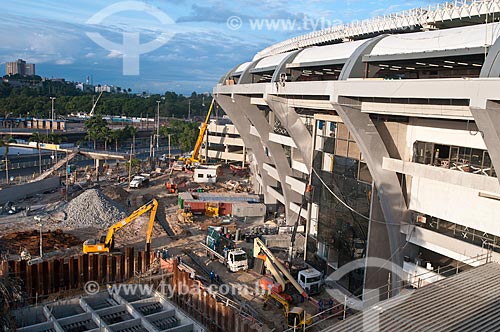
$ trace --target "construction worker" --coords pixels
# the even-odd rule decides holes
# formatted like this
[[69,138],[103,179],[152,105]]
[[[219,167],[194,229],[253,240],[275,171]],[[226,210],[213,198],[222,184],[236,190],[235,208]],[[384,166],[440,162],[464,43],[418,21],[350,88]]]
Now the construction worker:
[[212,271],[211,270],[209,275],[210,277],[210,281],[212,285],[215,281],[215,273]]

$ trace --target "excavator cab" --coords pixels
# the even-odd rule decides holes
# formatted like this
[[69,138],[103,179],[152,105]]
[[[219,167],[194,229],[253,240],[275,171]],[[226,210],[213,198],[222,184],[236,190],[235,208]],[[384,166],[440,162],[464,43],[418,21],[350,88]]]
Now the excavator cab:
[[106,252],[110,252],[114,250],[114,236],[106,245],[106,236],[104,235],[97,239],[89,239],[84,242],[83,247],[83,252],[86,253]]
[[306,313],[304,309],[300,307],[293,307],[292,309],[287,312],[287,318],[286,316],[288,327],[293,328],[298,328],[303,329],[304,325],[306,326],[306,327],[312,323],[312,317],[311,315]]

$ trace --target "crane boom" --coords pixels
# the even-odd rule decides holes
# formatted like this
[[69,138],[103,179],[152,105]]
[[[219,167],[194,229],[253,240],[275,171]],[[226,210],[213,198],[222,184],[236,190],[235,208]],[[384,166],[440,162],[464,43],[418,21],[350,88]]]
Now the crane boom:
[[114,234],[123,227],[132,222],[140,216],[145,213],[151,210],[151,212],[146,238],[146,250],[150,249],[151,239],[153,226],[158,205],[157,199],[152,199],[152,200],[131,213],[129,216],[112,225],[108,230],[106,236],[101,238],[101,241],[92,240],[88,240],[84,242],[83,247],[83,253],[90,253],[109,252],[112,247]]
[[[274,255],[258,237],[254,239],[254,255],[257,256],[260,251],[263,251],[264,253],[270,260],[278,270],[282,273],[284,277],[290,281],[290,282],[295,288],[306,300],[310,297],[303,288],[293,277],[285,267]],[[271,269],[272,274],[273,274],[279,283],[283,278],[277,273],[276,269]]]
[[104,91],[101,91],[97,99],[93,105],[93,106],[89,114],[90,117],[92,117],[94,113],[94,111],[98,102]]
[[205,120],[201,125],[199,134],[193,150],[191,158],[190,157],[191,162],[199,162],[199,155],[205,134],[208,124],[209,119],[214,105],[215,99],[213,98],[211,103]]

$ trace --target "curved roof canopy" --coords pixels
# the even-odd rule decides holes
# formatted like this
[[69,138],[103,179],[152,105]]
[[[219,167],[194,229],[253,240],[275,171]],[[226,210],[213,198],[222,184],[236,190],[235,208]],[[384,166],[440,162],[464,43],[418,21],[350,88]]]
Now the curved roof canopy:
[[301,51],[295,58],[292,63],[286,67],[305,67],[318,66],[332,64],[341,64],[345,63],[358,47],[367,41],[368,39],[341,43],[331,45],[312,47],[307,48]]
[[484,53],[485,44],[488,46],[492,45],[500,35],[500,23],[486,24],[439,30],[412,33],[389,35],[378,42],[372,50],[370,54],[363,58],[368,61],[395,60],[400,59],[445,56],[467,55],[480,53]]
[[252,62],[245,62],[238,66],[238,68],[234,71],[233,75],[238,75],[242,73]]
[[272,71],[273,70],[280,64],[282,60],[286,58],[291,52],[288,52],[284,53],[278,54],[261,59],[251,71],[254,72]]

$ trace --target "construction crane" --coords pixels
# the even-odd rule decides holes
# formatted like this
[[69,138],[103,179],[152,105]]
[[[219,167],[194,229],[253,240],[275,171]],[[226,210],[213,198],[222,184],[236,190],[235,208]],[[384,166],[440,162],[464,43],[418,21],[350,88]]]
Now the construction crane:
[[[291,297],[287,294],[284,293],[286,285],[286,279],[290,282],[299,293],[305,299],[313,300],[304,289],[293,277],[290,273],[259,238],[254,238],[254,256],[258,258],[264,258],[262,255],[266,256],[264,260],[266,268],[271,271],[272,274],[280,286],[280,289],[276,290],[273,286],[269,287],[268,300],[272,299],[278,303],[282,307],[285,318],[289,327],[298,328],[304,328],[312,323],[312,316],[306,313],[302,307],[296,307],[290,308],[289,302],[291,301]],[[302,271],[299,271],[299,279],[300,277]]]
[[201,148],[203,143],[203,141],[206,131],[210,117],[215,101],[215,99],[212,99],[205,121],[201,124],[199,134],[193,150],[192,153],[191,157],[186,158],[185,160],[186,164],[190,164],[197,163],[201,162],[200,153]]
[[97,99],[93,104],[92,108],[89,114],[89,117],[92,117],[94,114],[95,109],[98,102],[102,95],[103,95],[104,91],[101,91]]
[[114,234],[123,227],[132,222],[143,214],[151,210],[151,212],[146,237],[146,251],[149,252],[151,248],[152,231],[158,205],[157,199],[152,199],[151,201],[138,208],[127,217],[114,224],[108,229],[107,234],[99,239],[92,239],[86,240],[83,244],[83,253],[106,253],[112,251],[114,246]]
[[[284,291],[286,287],[286,279],[290,282],[298,292],[304,299],[308,299],[309,296],[305,289],[297,282],[286,268],[274,255],[258,237],[254,239],[254,247],[253,252],[255,257],[259,258],[259,254],[263,253],[265,256],[265,266],[271,273]],[[301,271],[298,273],[300,277],[300,275]]]

